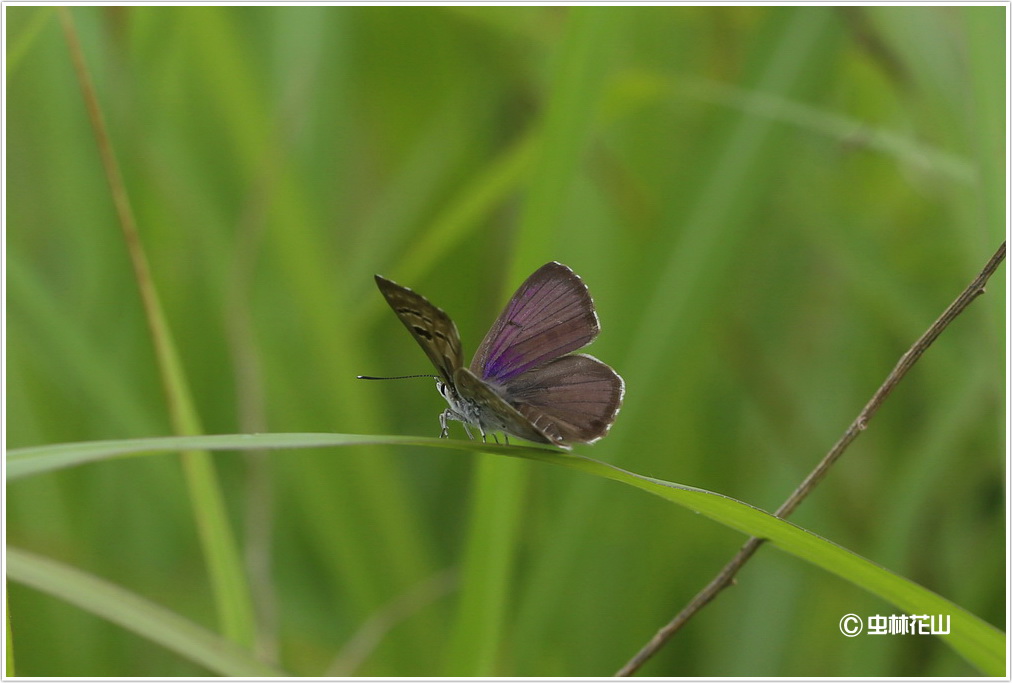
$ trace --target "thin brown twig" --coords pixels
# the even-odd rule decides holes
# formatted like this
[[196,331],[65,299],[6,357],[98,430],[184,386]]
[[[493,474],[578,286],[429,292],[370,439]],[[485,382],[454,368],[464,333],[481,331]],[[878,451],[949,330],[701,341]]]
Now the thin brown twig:
[[[984,292],[985,285],[1005,257],[1006,244],[1004,241],[979,274],[902,357],[856,418],[826,455],[778,509],[775,514],[779,519],[788,517],[824,477],[832,466],[862,431],[890,393],[925,351],[955,318],[963,312],[975,298]],[[628,676],[633,674],[648,660],[683,626],[700,610],[733,582],[735,576],[766,539],[751,537],[739,551],[703,589],[631,659],[617,672],[615,676]]]

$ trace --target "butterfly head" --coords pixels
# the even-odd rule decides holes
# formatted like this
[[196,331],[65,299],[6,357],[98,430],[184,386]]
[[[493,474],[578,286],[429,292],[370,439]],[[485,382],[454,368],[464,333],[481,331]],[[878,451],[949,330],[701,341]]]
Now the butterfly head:
[[451,402],[451,396],[450,394],[451,390],[448,384],[438,377],[436,377],[435,382],[437,390],[448,402]]
[[435,381],[437,390],[443,397],[449,406],[450,412],[454,415],[461,415],[463,407],[461,401],[460,395],[452,383],[445,381],[442,377],[436,376]]

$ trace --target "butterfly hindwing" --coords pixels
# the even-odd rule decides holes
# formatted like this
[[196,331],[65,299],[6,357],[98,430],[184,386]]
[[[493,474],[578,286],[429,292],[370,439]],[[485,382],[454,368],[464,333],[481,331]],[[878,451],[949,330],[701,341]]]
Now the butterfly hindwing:
[[595,441],[607,433],[620,407],[624,392],[624,384],[620,376],[606,364],[589,355],[577,354],[560,357],[513,379],[503,389],[505,399],[532,424],[553,441],[587,443]]

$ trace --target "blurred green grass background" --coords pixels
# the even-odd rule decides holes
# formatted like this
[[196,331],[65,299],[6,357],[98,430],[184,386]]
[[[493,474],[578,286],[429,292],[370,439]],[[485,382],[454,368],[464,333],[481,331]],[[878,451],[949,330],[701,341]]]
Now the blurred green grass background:
[[[607,439],[578,451],[641,473],[719,491],[771,511],[840,436],[900,356],[981,268],[1004,237],[1005,8],[537,7],[74,8],[73,12],[159,292],[205,432],[323,432],[435,435],[441,400],[428,382],[357,383],[353,375],[428,372],[427,362],[373,286],[377,272],[418,290],[453,316],[471,352],[514,287],[534,268],[554,258],[576,269],[593,293],[604,331],[589,351],[617,368],[628,384],[625,405]],[[522,462],[421,450],[364,448],[214,455],[214,462],[251,586],[258,656],[296,675],[607,675],[615,671],[713,575],[745,540],[741,535],[624,487]],[[172,429],[139,296],[55,9],[7,6],[7,447],[170,434]],[[1003,292],[998,280],[935,344],[793,520],[945,596],[998,626],[1005,625]],[[642,673],[684,676],[966,676],[977,672],[937,639],[839,635],[840,616],[894,612],[887,603],[766,547],[728,590],[685,629]],[[99,463],[11,483],[6,500],[8,542],[101,576],[215,631],[219,625],[178,456],[160,456]],[[12,582],[9,601],[19,676],[179,676],[210,672],[119,627]]]

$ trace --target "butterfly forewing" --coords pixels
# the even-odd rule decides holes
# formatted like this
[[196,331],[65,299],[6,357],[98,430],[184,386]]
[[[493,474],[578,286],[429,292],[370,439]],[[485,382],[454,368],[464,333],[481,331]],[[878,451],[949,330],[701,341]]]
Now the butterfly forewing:
[[558,358],[515,378],[504,387],[504,398],[547,437],[556,442],[592,442],[604,436],[608,431],[620,407],[625,387],[620,376],[610,367],[592,356],[578,354]]
[[584,347],[595,338],[599,330],[598,320],[588,290],[580,278],[569,268],[556,262],[550,262],[537,270],[519,287],[480,345],[471,364],[471,371],[483,379],[498,383],[503,383],[560,356]]
[[375,279],[381,292],[398,317],[418,343],[439,372],[444,382],[452,386],[454,371],[463,365],[460,339],[456,326],[446,313],[432,304],[425,298],[409,289],[384,278],[376,274]]

